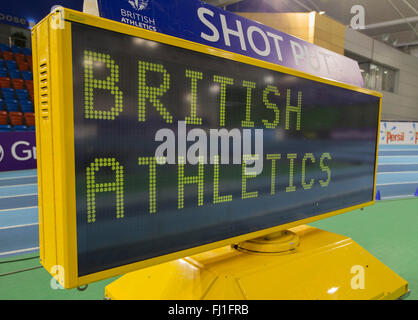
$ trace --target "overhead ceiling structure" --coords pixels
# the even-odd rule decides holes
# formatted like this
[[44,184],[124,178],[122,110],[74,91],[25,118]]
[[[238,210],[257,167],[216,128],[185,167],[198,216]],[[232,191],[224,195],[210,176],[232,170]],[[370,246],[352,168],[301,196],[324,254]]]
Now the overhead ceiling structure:
[[322,12],[334,19],[348,26],[351,26],[351,20],[355,15],[351,9],[356,5],[360,5],[364,8],[365,18],[365,28],[358,31],[407,52],[409,49],[418,48],[418,0],[207,0],[207,2],[217,6],[222,7],[229,5],[227,9],[231,11],[264,12],[308,12],[313,11]]

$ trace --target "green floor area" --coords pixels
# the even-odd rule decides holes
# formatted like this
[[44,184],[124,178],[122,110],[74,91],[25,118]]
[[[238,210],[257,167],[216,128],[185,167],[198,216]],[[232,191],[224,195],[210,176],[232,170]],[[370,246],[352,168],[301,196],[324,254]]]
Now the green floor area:
[[[0,300],[24,300],[28,299],[43,300],[92,300],[103,299],[104,295],[104,286],[118,278],[113,278],[90,284],[85,291],[80,291],[76,289],[67,290],[60,289],[56,282],[43,267],[30,270],[29,269],[40,266],[39,258],[35,258],[21,261],[12,262],[8,262],[32,257],[36,257],[36,254],[27,254],[12,257],[0,260]],[[13,274],[6,274],[20,270],[27,270]]]
[[404,299],[413,300],[418,300],[418,198],[401,200],[391,200],[377,201],[374,206],[368,207],[363,210],[357,210],[313,223],[311,225],[322,229],[347,236],[351,238],[399,275],[405,279],[409,284],[410,294]]
[[[374,206],[344,214],[316,222],[313,226],[351,237],[394,271],[408,281],[411,293],[406,299],[418,300],[418,198],[413,199],[390,201],[379,201]],[[28,254],[0,260],[0,299],[102,299],[104,295],[104,287],[117,278],[114,278],[90,284],[86,291],[51,289],[51,276],[42,268],[33,269],[12,274],[7,274],[19,270],[28,269],[39,266],[38,258],[11,262],[18,259],[25,259],[36,255]]]

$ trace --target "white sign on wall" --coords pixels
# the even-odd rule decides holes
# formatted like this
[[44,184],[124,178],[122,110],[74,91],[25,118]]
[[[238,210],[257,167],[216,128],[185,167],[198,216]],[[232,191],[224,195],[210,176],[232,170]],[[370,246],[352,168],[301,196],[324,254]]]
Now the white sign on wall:
[[392,122],[382,121],[380,125],[380,144],[393,144],[414,145],[418,145],[418,122]]

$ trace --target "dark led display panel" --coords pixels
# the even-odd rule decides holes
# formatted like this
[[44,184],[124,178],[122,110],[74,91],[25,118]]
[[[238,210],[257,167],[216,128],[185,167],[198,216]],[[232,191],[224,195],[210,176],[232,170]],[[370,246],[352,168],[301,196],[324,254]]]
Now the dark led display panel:
[[[373,201],[377,135],[380,97],[354,90],[170,45],[72,22],[72,45],[74,110],[76,206],[78,275],[82,276],[124,265],[312,217]],[[246,163],[210,161],[211,148],[218,146],[221,151],[221,136],[216,144],[210,144],[210,132],[214,129],[238,133],[240,147],[244,150],[244,131],[251,135],[248,144],[254,151],[257,143],[256,132],[262,132],[261,173],[249,175],[245,174]],[[199,129],[205,133],[206,162],[191,163],[179,161],[180,147],[191,154],[196,140],[183,141],[180,132],[180,123],[188,135]],[[165,143],[175,146],[174,164],[159,160],[155,151]],[[234,139],[226,135],[230,145],[225,150],[232,156]],[[162,129],[166,134],[164,139],[156,139]],[[242,154],[242,159],[253,154]]]

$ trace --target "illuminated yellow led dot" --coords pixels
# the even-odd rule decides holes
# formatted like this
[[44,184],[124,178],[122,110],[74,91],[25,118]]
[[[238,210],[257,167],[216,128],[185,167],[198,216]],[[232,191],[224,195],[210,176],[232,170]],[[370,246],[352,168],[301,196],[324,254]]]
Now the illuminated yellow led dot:
[[108,182],[99,184],[95,182],[95,174],[99,171],[101,167],[107,167],[105,166],[115,167],[115,173],[116,177],[118,174],[123,176],[123,167],[113,158],[96,158],[86,170],[87,180],[89,181],[87,184],[87,208],[91,210],[87,210],[87,220],[89,224],[95,222],[95,215],[96,209],[95,194],[101,192],[112,192],[116,191],[116,217],[119,218],[123,218],[124,205],[122,201],[117,201],[119,199],[123,199],[123,183],[116,178],[116,182]]
[[[170,74],[166,70],[162,64],[149,63],[141,61],[139,61],[138,76],[138,85],[139,89],[138,100],[138,121],[142,122],[146,120],[146,100],[148,99],[151,103],[157,110],[163,118],[167,123],[172,123],[173,119],[171,115],[166,109],[157,96],[160,97],[166,93],[170,88]],[[163,77],[163,81],[159,87],[151,87],[146,84],[146,73],[149,71],[162,73]]]
[[197,184],[198,188],[198,206],[203,206],[204,184],[204,157],[199,155],[198,162],[198,176],[184,176],[184,166],[185,162],[184,157],[180,156],[178,158],[178,208],[181,209],[184,207],[184,185],[189,184]]
[[213,203],[219,203],[232,201],[232,195],[228,195],[220,196],[219,193],[219,157],[220,156],[216,155],[214,157],[214,190],[213,195],[214,193]]
[[242,121],[242,126],[245,127],[254,127],[254,123],[251,119],[251,103],[252,93],[252,89],[256,88],[256,84],[255,82],[247,81],[243,81],[242,85],[247,88],[245,113],[245,119],[246,120]]
[[[85,96],[85,117],[88,119],[103,119],[107,120],[114,119],[114,116],[122,112],[122,101],[123,93],[119,89],[115,90],[115,83],[118,82],[118,67],[108,54],[107,56],[108,62],[107,66],[110,71],[110,75],[104,80],[94,79],[93,74],[94,62],[104,62],[105,55],[99,54],[86,50],[84,52],[84,80],[85,88],[84,92]],[[111,107],[109,111],[99,112],[101,111],[94,108],[94,89],[109,90],[109,88],[114,88],[110,91],[115,97],[115,105]],[[116,103],[118,99],[120,103]]]
[[271,122],[268,121],[263,119],[262,121],[266,128],[272,128],[270,129],[276,128],[279,123],[279,110],[276,104],[269,101],[268,99],[268,95],[272,93],[276,96],[280,96],[280,94],[276,86],[268,85],[263,91],[263,101],[266,107],[274,111],[274,120]]
[[302,93],[300,90],[298,93],[298,105],[297,107],[293,106],[290,105],[291,94],[291,90],[289,89],[287,90],[286,101],[286,118],[285,129],[288,130],[290,129],[290,113],[295,111],[296,115],[296,130],[300,130],[301,117],[302,107]]
[[246,166],[248,161],[252,160],[250,161],[258,160],[258,154],[254,155],[243,155],[242,166],[242,199],[254,198],[258,197],[258,191],[248,192],[247,191],[247,179],[251,178],[255,178],[257,175],[254,173],[249,173]]
[[330,170],[329,166],[325,165],[324,162],[326,159],[331,160],[332,158],[330,154],[331,153],[323,153],[320,159],[320,166],[321,170],[327,173],[327,179],[325,180],[322,179],[318,181],[322,187],[327,187],[329,184],[331,180],[331,168]]
[[276,160],[280,160],[281,158],[281,154],[267,154],[266,158],[272,161],[271,174],[271,192],[270,192],[273,196],[276,192]]
[[294,161],[297,157],[297,154],[291,153],[293,154],[287,154],[287,159],[291,160],[290,161],[289,172],[289,185],[290,186],[286,187],[286,192],[292,192],[296,191],[296,187],[293,184],[293,179],[294,165]]
[[186,116],[184,121],[188,124],[193,125],[201,125],[202,123],[202,118],[196,116],[197,110],[197,81],[203,79],[203,74],[204,73],[186,69],[186,77],[191,79],[191,109],[190,116]]
[[307,153],[302,160],[302,185],[305,190],[307,190],[311,189],[314,183],[314,179],[310,179],[310,183],[306,183],[306,163],[309,158],[313,164],[314,162],[315,164],[315,158],[313,154],[311,153]]
[[224,77],[222,76],[214,75],[213,81],[219,83],[220,83],[220,101],[219,118],[220,116],[219,122],[221,127],[225,126],[226,118],[225,112],[226,100],[226,86],[228,85],[232,85],[234,82],[233,78]]

